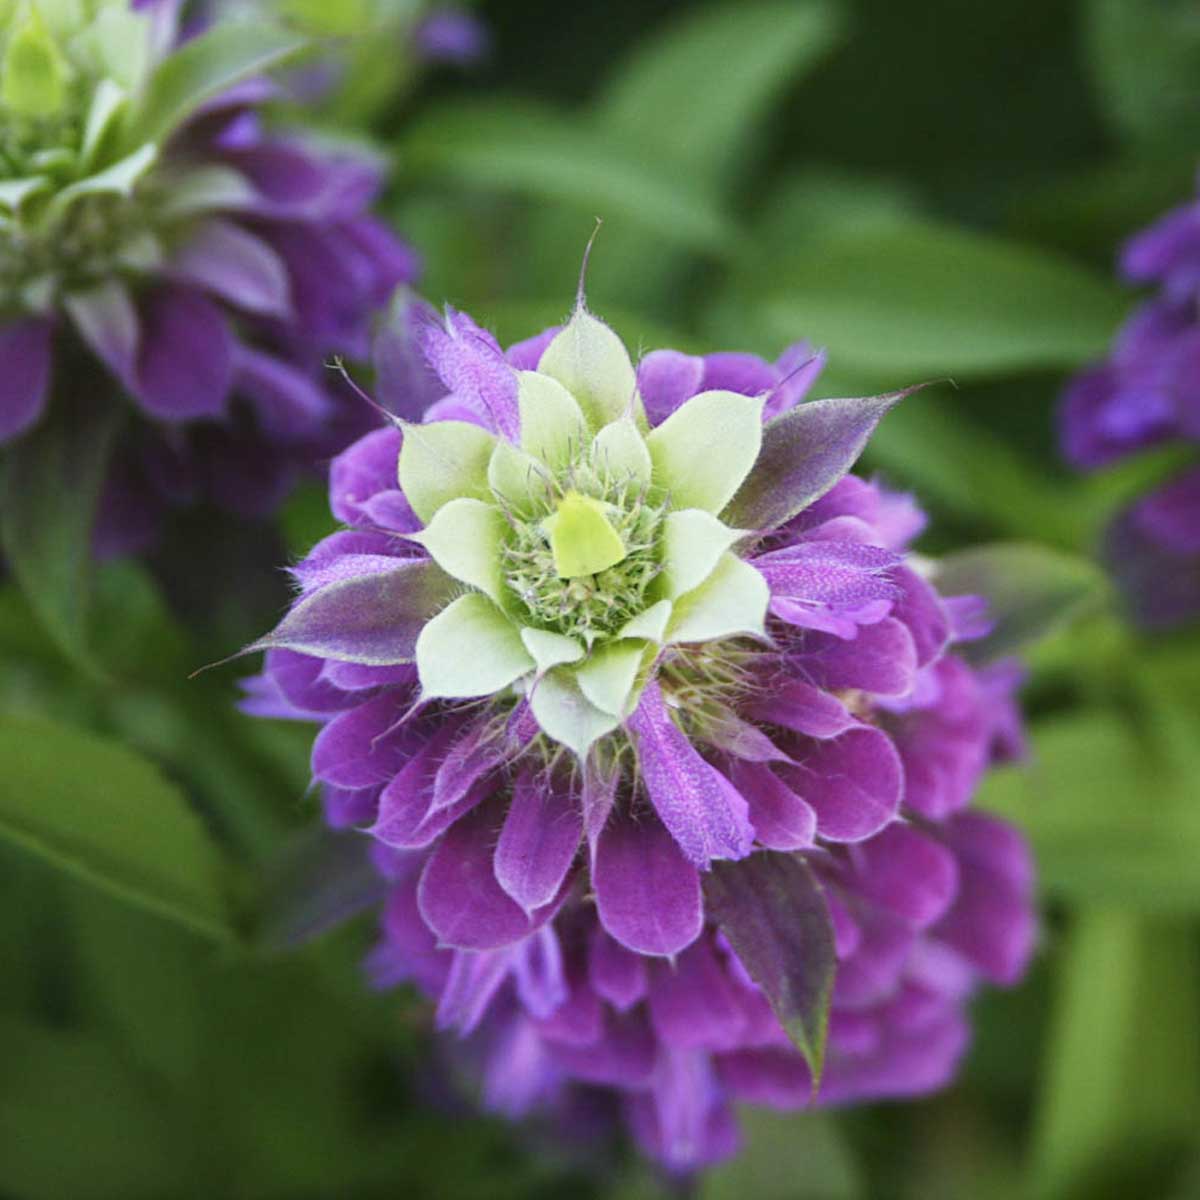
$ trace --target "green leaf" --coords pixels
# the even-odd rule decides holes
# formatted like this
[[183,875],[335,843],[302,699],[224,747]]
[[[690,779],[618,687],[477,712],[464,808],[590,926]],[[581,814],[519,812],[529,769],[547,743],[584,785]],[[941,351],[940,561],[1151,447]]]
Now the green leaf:
[[535,662],[525,649],[519,631],[485,595],[470,593],[454,601],[423,627],[416,643],[416,659],[423,695],[427,698],[466,698],[491,695],[535,669]]
[[1051,1026],[1033,1157],[1033,1196],[1039,1200],[1091,1200],[1095,1197],[1164,1195],[1182,1156],[1193,1146],[1200,1115],[1200,1032],[1195,1015],[1200,1008],[1200,969],[1193,927],[1180,922],[1151,921],[1106,907],[1080,913],[1068,941]]
[[424,530],[412,538],[427,550],[437,564],[452,577],[477,588],[499,604],[502,597],[501,546],[507,527],[503,515],[493,506],[476,499],[458,498],[440,507]]
[[631,417],[625,416],[601,428],[594,441],[591,450],[592,463],[614,481],[632,481],[643,486],[650,485],[652,470],[652,463],[645,441]]
[[560,578],[569,579],[595,575],[618,564],[626,558],[627,552],[623,540],[610,523],[604,503],[573,491],[567,493],[558,504],[555,511],[542,522],[542,527],[549,536],[556,572]]
[[817,1112],[785,1113],[747,1107],[738,1116],[744,1143],[737,1156],[703,1173],[698,1200],[865,1200],[866,1191],[850,1145],[833,1114]]
[[143,92],[127,112],[122,141],[126,153],[146,142],[162,144],[199,106],[244,79],[271,69],[306,46],[305,38],[261,22],[217,24],[187,42],[158,65]]
[[686,179],[642,160],[619,140],[548,110],[529,105],[503,104],[491,97],[488,101],[443,108],[418,121],[397,149],[401,166],[411,173],[440,175],[465,185],[573,205],[580,211],[581,242],[596,215],[637,225],[673,242],[712,254],[726,255],[738,242],[738,231],[718,208],[691,190]]
[[529,694],[531,709],[541,729],[547,736],[571,749],[581,760],[585,758],[592,744],[619,725],[619,719],[594,706],[583,693],[573,672],[568,668],[558,668],[547,673],[535,683]]
[[75,728],[39,718],[7,715],[0,717],[0,759],[5,765],[5,787],[0,790],[0,834],[66,871],[207,936],[223,940],[234,938],[220,854],[180,792],[163,778],[152,765],[124,747]]
[[584,696],[599,710],[623,719],[630,709],[630,699],[646,647],[645,643],[639,640],[612,641],[594,651],[587,660],[574,670],[575,677]]
[[580,303],[566,324],[546,348],[539,363],[539,372],[558,380],[578,403],[592,429],[598,429],[624,416],[635,403],[637,392],[636,375],[628,353],[622,341],[607,324],[595,317]]
[[646,440],[654,467],[654,482],[670,494],[673,508],[697,508],[718,514],[732,498],[754,466],[763,442],[762,422],[763,398],[722,391],[709,391],[693,396],[650,432]]
[[671,601],[665,599],[656,602],[626,623],[618,633],[618,638],[639,638],[659,643],[664,639],[673,609]]
[[554,469],[566,466],[579,451],[586,433],[586,426],[582,412],[576,399],[558,380],[540,372],[522,370],[518,375],[518,396],[522,449]]
[[663,525],[663,568],[660,577],[665,595],[673,600],[697,587],[711,575],[722,555],[743,535],[742,531],[731,529],[710,513],[701,509],[681,509],[668,514]]
[[21,23],[11,30],[0,68],[0,99],[5,107],[18,116],[37,120],[56,116],[66,103],[68,93],[69,65],[41,18],[37,7],[26,5]]
[[[864,453],[868,464],[885,471],[890,482],[914,488],[923,501],[940,503],[949,514],[980,519],[1007,536],[1028,537],[1034,531],[1040,538],[1062,546],[1080,547],[1091,537],[1087,515],[1082,512],[1079,489],[1054,481],[1040,465],[1025,458],[1012,443],[992,433],[975,420],[969,397],[958,392],[949,396],[928,393],[911,396],[892,411],[873,433]],[[1113,505],[1103,506],[1106,519]]]
[[116,406],[98,401],[84,405],[59,405],[33,432],[7,448],[0,497],[0,537],[6,558],[34,610],[62,651],[73,661],[94,674],[98,672],[87,648],[87,622],[90,591],[91,537],[98,503],[122,412]]
[[964,653],[975,662],[991,661],[1030,646],[1091,608],[1100,605],[1107,593],[1106,579],[1098,567],[1088,560],[1032,543],[1000,543],[962,550],[939,561],[935,572],[938,589],[944,595],[980,595],[988,601],[988,617],[996,626],[986,638],[963,646]]
[[536,662],[539,672],[545,672],[556,666],[576,662],[583,658],[585,651],[583,646],[574,639],[561,634],[529,628],[522,628],[521,635],[524,645]]
[[806,240],[801,230],[782,257],[775,250],[742,296],[730,303],[746,308],[745,318],[758,325],[763,342],[774,348],[802,336],[827,349],[836,367],[893,384],[929,376],[989,377],[1017,370],[1075,367],[1104,353],[1127,307],[1128,299],[1117,285],[1060,257],[1017,243],[926,221],[895,222],[856,230],[832,230],[818,240]]
[[158,152],[156,145],[147,143],[141,146],[130,154],[96,174],[81,180],[59,191],[47,207],[45,218],[48,224],[61,220],[75,202],[86,197],[105,194],[128,197],[137,183],[156,161]]
[[427,425],[405,424],[398,471],[400,485],[417,516],[425,523],[429,522],[441,506],[454,499],[465,496],[480,500],[489,500],[488,467],[496,441],[493,435],[476,425],[457,421],[439,421]]
[[0,1018],[0,1054],[6,1066],[0,1081],[0,1191],[29,1200],[110,1200],[116,1194],[128,1200],[151,1200],[185,1194],[191,1180],[184,1129],[175,1123],[160,1094],[117,1047],[93,1033],[54,1029],[6,1015]]
[[513,445],[502,437],[496,443],[488,464],[488,485],[495,498],[502,500],[505,511],[512,510],[526,518],[550,496],[551,476],[541,460]]
[[803,1054],[812,1072],[814,1096],[820,1087],[837,962],[832,928],[822,888],[803,857],[775,852],[759,852],[738,863],[716,862],[704,881],[706,912],[717,924],[751,977],[756,981],[794,1045]]
[[1085,42],[1094,85],[1113,129],[1130,141],[1179,148],[1186,153],[1200,137],[1200,108],[1197,104],[1196,81],[1200,76],[1200,14],[1191,0],[1157,0],[1152,5],[1139,0],[1089,0],[1083,5]]
[[702,7],[638,42],[638,48],[620,68],[596,106],[596,119],[605,129],[648,152],[688,180],[689,186],[704,192],[727,180],[735,163],[745,156],[754,132],[772,101],[825,55],[838,40],[840,20],[833,5],[805,0],[771,0]]
[[1083,903],[1119,904],[1140,912],[1165,914],[1200,913],[1200,812],[1195,803],[1193,767],[1175,767],[1138,737],[1126,715],[1091,709],[1036,725],[1030,764],[994,770],[983,781],[977,799],[979,807],[1012,821],[1030,837],[1038,863],[1041,886],[1052,896]]
[[700,586],[678,600],[667,628],[667,640],[672,643],[699,642],[740,635],[762,637],[770,592],[766,581],[758,571],[728,551],[719,560],[714,570]]

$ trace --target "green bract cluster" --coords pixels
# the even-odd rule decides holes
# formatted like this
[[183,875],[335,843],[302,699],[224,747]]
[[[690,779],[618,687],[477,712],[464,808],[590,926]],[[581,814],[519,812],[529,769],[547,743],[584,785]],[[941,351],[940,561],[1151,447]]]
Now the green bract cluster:
[[720,390],[699,393],[652,430],[644,417],[630,357],[616,334],[581,307],[545,351],[537,371],[518,371],[519,445],[472,424],[450,421],[405,426],[399,482],[425,529],[414,536],[443,570],[469,588],[423,627],[415,654],[425,698],[466,698],[505,692],[525,695],[544,734],[580,754],[631,713],[652,666],[671,648],[763,634],[769,594],[765,579],[732,551],[745,532],[723,524],[720,515],[753,467],[761,447],[763,399]]
[[48,313],[60,299],[123,276],[155,269],[164,259],[170,239],[197,213],[246,200],[248,184],[234,172],[212,164],[189,166],[183,157],[169,165],[161,162],[164,143],[205,100],[299,44],[298,39],[260,26],[232,26],[215,30],[168,54],[175,31],[152,10],[134,11],[127,0],[0,0],[0,313]]

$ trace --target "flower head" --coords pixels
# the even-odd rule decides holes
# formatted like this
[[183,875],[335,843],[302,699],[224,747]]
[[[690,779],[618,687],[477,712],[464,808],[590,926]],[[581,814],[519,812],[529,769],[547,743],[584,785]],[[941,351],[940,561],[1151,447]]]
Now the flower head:
[[803,1105],[815,1091],[828,1103],[923,1092],[948,1080],[967,1040],[962,1005],[980,980],[1015,981],[1032,943],[1029,859],[1015,834],[963,811],[988,764],[1019,749],[1011,668],[972,669],[952,648],[986,630],[976,598],[943,598],[907,547],[924,522],[911,500],[846,474],[877,422],[900,397],[802,402],[823,358],[800,345],[772,365],[750,356],[650,353],[635,370],[619,338],[580,305],[567,324],[506,351],[461,313],[419,323],[415,339],[444,392],[420,423],[376,431],[342,454],[331,472],[331,506],[347,524],[294,569],[301,593],[288,616],[257,646],[268,649],[264,674],[248,684],[250,712],[320,720],[312,761],[331,825],[367,827],[392,890],[370,971],[380,985],[411,979],[436,999],[438,1025],[472,1037],[490,1103],[510,1113],[565,1101],[579,1082],[615,1089],[643,1146],[673,1169],[691,1170],[732,1150],[731,1099]]
[[[297,47],[298,39],[262,26],[217,26],[183,40],[171,2],[130,5],[122,0],[66,7],[19,0],[0,40],[0,410],[0,442],[15,439],[38,422],[54,389],[78,390],[81,370],[96,404],[108,393],[128,395],[150,422],[128,437],[110,483],[109,515],[203,492],[242,511],[268,511],[296,469],[345,445],[338,403],[322,380],[322,354],[366,352],[368,316],[414,268],[412,255],[364,212],[380,181],[376,166],[357,152],[315,149],[297,138],[267,135],[257,111],[273,90],[258,72]],[[249,458],[257,460],[258,486],[239,487]],[[114,545],[133,535],[119,519],[108,532]],[[101,384],[85,364],[88,355],[102,363]]]
[[[1200,324],[1197,320],[1197,299],[1200,294],[1200,202],[1173,211],[1129,242],[1122,257],[1122,272],[1131,283],[1158,285],[1159,292],[1135,312],[1119,335],[1109,359],[1078,374],[1064,397],[1061,415],[1062,441],[1067,458],[1076,466],[1090,471],[1156,445],[1200,443]],[[1119,514],[1109,532],[1107,554],[1136,618],[1147,627],[1160,628],[1180,624],[1200,614],[1200,470],[1192,467]]]

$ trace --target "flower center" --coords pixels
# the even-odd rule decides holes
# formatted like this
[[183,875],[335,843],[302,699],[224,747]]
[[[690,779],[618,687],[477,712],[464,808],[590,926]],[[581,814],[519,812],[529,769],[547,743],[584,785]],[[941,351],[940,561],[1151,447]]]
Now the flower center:
[[661,569],[658,539],[665,508],[649,502],[644,489],[631,479],[614,480],[592,470],[575,467],[565,480],[549,486],[545,502],[528,518],[512,517],[512,533],[502,553],[505,581],[526,611],[525,624],[582,639],[589,645],[599,637],[613,635],[649,605],[649,587]]

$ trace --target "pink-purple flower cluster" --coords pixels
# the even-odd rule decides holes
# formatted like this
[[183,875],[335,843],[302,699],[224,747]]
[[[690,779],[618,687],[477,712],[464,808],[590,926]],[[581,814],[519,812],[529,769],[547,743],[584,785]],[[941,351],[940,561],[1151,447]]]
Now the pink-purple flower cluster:
[[[909,551],[926,521],[911,498],[846,473],[850,461],[834,462],[841,401],[803,402],[823,360],[801,344],[773,365],[750,355],[652,352],[636,368],[636,403],[653,435],[697,396],[761,397],[768,432],[798,413],[825,422],[825,440],[794,444],[768,436],[757,464],[783,482],[764,501],[723,511],[764,517],[743,535],[741,558],[766,584],[763,634],[663,644],[645,655],[630,710],[578,755],[548,739],[530,705],[541,680],[479,699],[428,699],[416,665],[380,648],[413,639],[402,627],[427,617],[389,605],[389,581],[425,558],[420,521],[396,479],[403,440],[435,425],[373,431],[334,461],[330,505],[345,525],[294,568],[303,620],[284,618],[244,704],[250,713],[321,721],[311,760],[329,825],[369,832],[375,865],[389,883],[380,941],[367,966],[378,987],[412,982],[436,1003],[436,1026],[464,1038],[489,1106],[513,1116],[569,1104],[582,1088],[615,1097],[638,1144],[671,1171],[690,1172],[734,1152],[736,1101],[791,1108],[925,1094],[951,1080],[969,1039],[966,1004],[982,983],[1016,983],[1033,950],[1032,863],[1020,834],[968,806],[988,766],[1022,751],[1012,664],[975,669],[955,649],[988,629],[981,599],[938,594],[930,566]],[[425,324],[418,338],[443,391],[425,421],[458,420],[510,438],[520,421],[506,398],[517,373],[549,369],[556,329],[507,350],[459,313],[442,325]],[[791,512],[783,492],[816,496]],[[373,579],[369,615],[359,608]]]
[[[1117,337],[1110,357],[1078,375],[1065,395],[1061,414],[1062,441],[1067,458],[1078,468],[1092,471],[1153,446],[1200,443],[1200,202],[1192,202],[1171,212],[1127,243],[1121,258],[1122,275],[1131,283],[1156,285],[1159,291],[1136,310]],[[1107,555],[1139,623],[1151,628],[1173,627],[1200,616],[1200,466],[1192,465],[1133,504],[1116,518],[1108,534]]]

